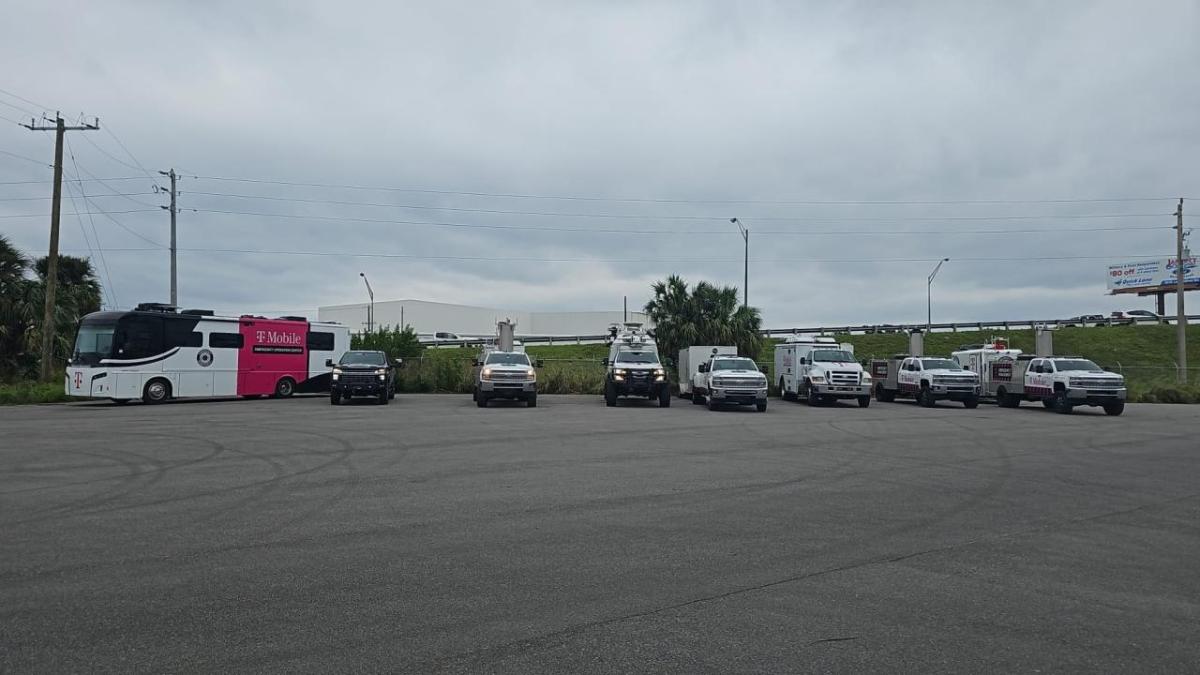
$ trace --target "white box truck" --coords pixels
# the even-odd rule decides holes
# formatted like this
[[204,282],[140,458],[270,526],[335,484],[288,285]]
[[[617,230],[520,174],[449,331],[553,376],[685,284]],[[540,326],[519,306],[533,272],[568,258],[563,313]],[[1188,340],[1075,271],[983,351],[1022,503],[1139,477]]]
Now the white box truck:
[[680,350],[677,365],[680,394],[682,398],[691,398],[694,391],[694,382],[698,374],[700,365],[706,363],[715,355],[737,356],[738,351],[736,346],[692,346]]
[[855,399],[860,407],[869,407],[872,390],[872,378],[854,358],[852,344],[837,344],[832,337],[812,337],[794,336],[775,346],[775,371],[781,395],[786,400],[804,399],[813,406],[834,402],[839,399]]

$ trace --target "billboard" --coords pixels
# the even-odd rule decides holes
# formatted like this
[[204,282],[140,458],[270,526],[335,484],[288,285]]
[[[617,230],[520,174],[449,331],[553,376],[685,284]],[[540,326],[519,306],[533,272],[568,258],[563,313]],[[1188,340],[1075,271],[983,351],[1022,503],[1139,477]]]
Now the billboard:
[[[1128,292],[1154,290],[1166,286],[1165,290],[1171,290],[1177,282],[1177,257],[1159,259],[1149,259],[1109,266],[1107,286],[1110,292]],[[1200,285],[1200,268],[1195,257],[1184,258],[1185,286]]]

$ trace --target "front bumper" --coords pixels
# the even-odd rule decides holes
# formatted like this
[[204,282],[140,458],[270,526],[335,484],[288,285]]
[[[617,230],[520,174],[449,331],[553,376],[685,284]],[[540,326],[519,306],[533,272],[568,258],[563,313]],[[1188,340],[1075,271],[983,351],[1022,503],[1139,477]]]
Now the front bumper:
[[709,396],[715,401],[722,403],[739,404],[745,405],[763,403],[767,402],[767,389],[765,386],[761,388],[714,388],[709,392]]
[[353,376],[341,375],[338,380],[331,380],[331,393],[337,393],[344,397],[365,396],[378,396],[388,391],[388,383],[386,377],[374,376]]
[[933,394],[936,399],[946,399],[956,401],[960,401],[971,398],[978,398],[981,394],[981,387],[978,385],[966,385],[939,383],[934,383],[930,388]]
[[1082,405],[1101,406],[1107,403],[1124,402],[1127,398],[1127,388],[1111,389],[1095,389],[1073,388],[1067,390],[1067,400],[1074,405]]
[[836,398],[855,398],[863,396],[871,396],[873,384],[846,385],[822,383],[824,384],[812,384],[811,387],[814,392],[821,396]]
[[[665,387],[669,386],[665,376],[661,376],[661,380],[652,375],[641,377],[640,376],[613,376],[612,383],[618,395],[650,395],[657,394]],[[620,377],[624,379],[616,379]]]
[[536,381],[515,382],[507,381],[484,380],[479,383],[480,391],[492,398],[527,398],[537,394]]

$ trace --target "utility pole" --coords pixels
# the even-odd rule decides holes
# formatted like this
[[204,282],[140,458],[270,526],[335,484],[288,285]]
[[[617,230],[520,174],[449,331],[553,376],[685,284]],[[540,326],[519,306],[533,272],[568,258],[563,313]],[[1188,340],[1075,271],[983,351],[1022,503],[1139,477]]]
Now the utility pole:
[[176,182],[177,176],[173,168],[169,172],[159,171],[160,175],[170,177],[170,206],[160,207],[170,211],[170,302],[172,306],[178,307],[177,270],[177,239],[176,235],[177,215],[178,211],[176,202],[177,198]]
[[748,307],[748,238],[749,232],[748,228],[744,226],[738,218],[735,217],[730,219],[730,222],[737,225],[744,240],[744,279],[743,286],[744,296],[743,305]]
[[1187,371],[1187,320],[1185,310],[1185,275],[1183,212],[1183,204],[1184,200],[1180,197],[1175,215],[1177,220],[1177,259],[1176,263],[1177,319],[1178,381],[1182,384],[1186,384],[1188,376]]
[[45,285],[45,290],[40,367],[40,376],[43,381],[50,381],[53,375],[53,347],[55,339],[55,315],[57,282],[59,234],[60,226],[62,184],[63,150],[65,131],[99,130],[98,117],[91,125],[66,126],[61,114],[56,112],[53,126],[37,125],[32,118],[30,123],[21,125],[32,131],[56,131],[56,137],[50,236]]

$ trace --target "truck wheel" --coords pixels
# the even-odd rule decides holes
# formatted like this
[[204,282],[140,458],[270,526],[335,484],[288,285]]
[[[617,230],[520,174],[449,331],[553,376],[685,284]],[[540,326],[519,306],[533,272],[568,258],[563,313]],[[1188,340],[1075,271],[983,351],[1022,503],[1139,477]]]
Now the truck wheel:
[[1053,397],[1055,413],[1063,414],[1072,414],[1074,406],[1069,401],[1065,391],[1057,391]]
[[379,394],[377,401],[381,405],[388,405],[390,400],[386,390]]
[[936,402],[931,392],[927,386],[923,386],[918,394],[917,403],[923,407],[930,408],[935,407]]
[[822,401],[821,397],[811,385],[807,387],[806,396],[806,402],[811,407],[816,407],[821,405]]
[[537,395],[535,394],[527,399],[527,407],[532,408],[537,406]]
[[1118,416],[1122,414],[1125,406],[1124,401],[1118,401],[1105,404],[1103,408],[1106,414],[1110,416]]
[[963,400],[963,404],[964,408],[969,409],[974,409],[978,407],[979,401],[978,397],[972,396]]
[[341,395],[337,391],[331,390],[330,397],[330,403],[335,406],[341,404]]
[[705,402],[705,397],[701,394],[694,390],[693,390],[691,398],[693,405],[703,405]]
[[1054,399],[1046,398],[1041,400],[1043,405],[1046,409],[1054,409]]
[[664,386],[660,391],[658,397],[659,407],[670,407],[671,399],[670,389]]
[[767,408],[767,402],[756,403],[756,410],[759,412],[766,412]]
[[869,407],[871,401],[871,397],[869,396],[858,396],[857,398],[858,404],[860,408],[865,408]]
[[719,405],[714,397],[709,396],[707,399],[707,406],[710,411],[714,411],[718,410]]
[[161,378],[156,378],[149,381],[145,386],[142,399],[146,404],[157,404],[165,402],[171,398],[171,386],[168,380]]
[[785,381],[781,378],[779,382],[779,387],[780,395],[782,400],[791,401],[795,401],[797,397],[794,392],[788,392],[785,387]]
[[482,391],[477,393],[476,400],[477,407],[482,408],[486,408],[488,403],[488,399],[486,394]]
[[883,383],[877,383],[875,390],[875,394],[878,401],[887,403],[894,402],[895,398],[895,392],[887,389],[883,386]]
[[614,386],[611,382],[605,382],[605,392],[604,390],[605,403],[607,407],[615,407],[617,400],[617,398]]

